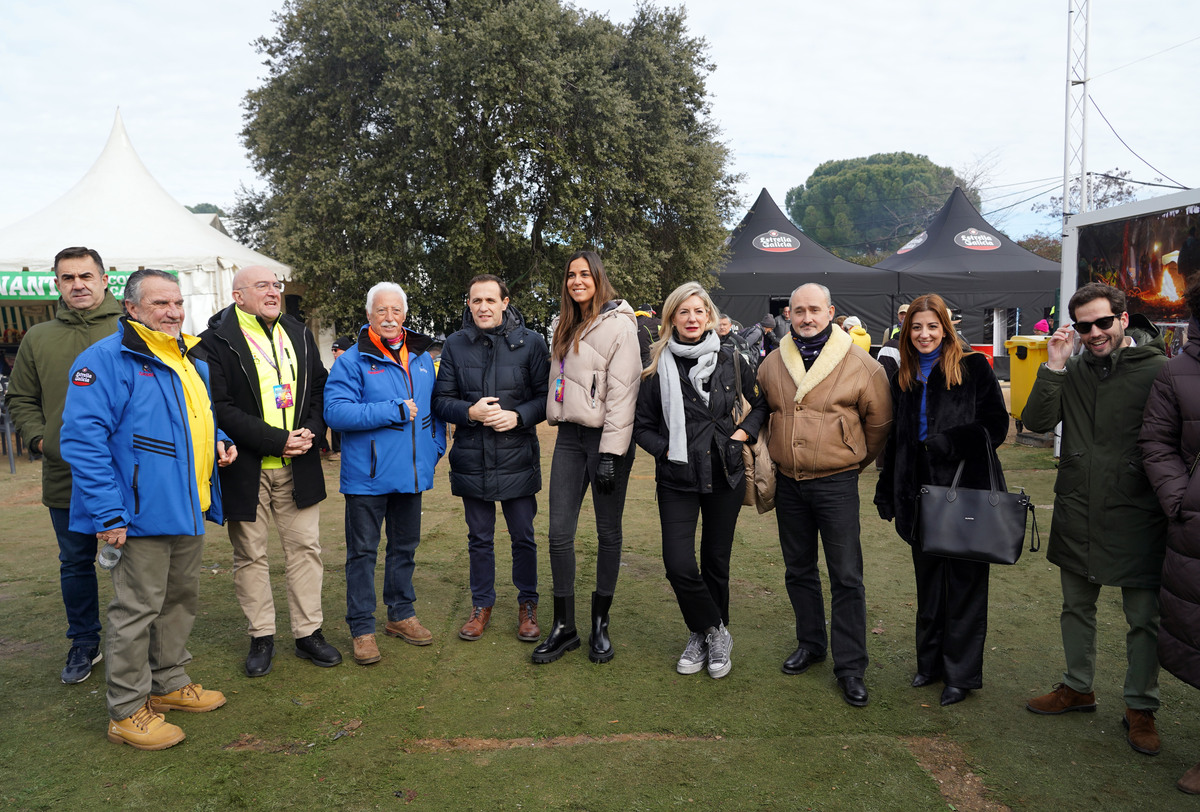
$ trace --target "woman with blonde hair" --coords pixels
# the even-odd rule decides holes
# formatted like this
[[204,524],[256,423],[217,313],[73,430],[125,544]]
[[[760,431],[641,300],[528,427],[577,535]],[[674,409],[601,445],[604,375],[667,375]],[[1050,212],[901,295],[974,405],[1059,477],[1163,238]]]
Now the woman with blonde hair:
[[[722,345],[715,330],[718,314],[707,292],[698,282],[688,282],[673,291],[664,302],[661,335],[652,348],[650,365],[643,371],[634,429],[635,441],[655,458],[664,566],[691,636],[675,668],[681,674],[695,674],[706,667],[712,678],[721,678],[731,671],[732,638],[726,627],[729,622],[729,568],[734,531],[746,486],[742,450],[744,443],[755,439],[768,411],[756,385],[754,368],[742,362],[733,348]],[[744,394],[752,407],[735,422],[734,412]],[[696,557],[696,528],[703,516],[699,566]]]
[[964,351],[956,335],[946,303],[936,293],[915,298],[905,315],[900,333],[900,368],[891,383],[894,417],[874,500],[881,518],[895,521],[896,531],[912,548],[917,594],[916,640],[917,672],[911,686],[922,687],[943,680],[942,706],[960,702],[974,689],[982,687],[982,665],[987,626],[988,563],[929,555],[922,552],[915,515],[919,490],[923,484],[950,486],[960,461],[965,461],[961,487],[989,489],[991,457],[1007,436],[1009,418],[999,385],[984,354]]
[[609,613],[618,576],[623,539],[622,524],[627,483],[633,459],[633,420],[640,380],[641,362],[634,309],[615,294],[599,256],[593,251],[578,251],[569,258],[561,290],[561,312],[552,338],[547,420],[558,429],[552,461],[549,494],[549,551],[553,581],[554,618],[548,637],[533,650],[532,661],[539,664],[552,662],[581,645],[575,624],[575,539],[580,509],[588,487],[592,488],[598,540],[595,590],[593,594],[589,660],[606,664],[615,654],[608,636]]

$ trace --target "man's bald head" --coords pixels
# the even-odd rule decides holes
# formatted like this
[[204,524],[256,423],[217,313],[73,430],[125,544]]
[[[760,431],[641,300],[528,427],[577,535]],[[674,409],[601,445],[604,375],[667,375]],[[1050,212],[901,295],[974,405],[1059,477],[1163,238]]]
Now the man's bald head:
[[278,280],[272,270],[260,265],[241,268],[234,276],[232,296],[238,308],[247,313],[261,318],[268,323],[273,323],[279,317],[282,306],[283,283]]

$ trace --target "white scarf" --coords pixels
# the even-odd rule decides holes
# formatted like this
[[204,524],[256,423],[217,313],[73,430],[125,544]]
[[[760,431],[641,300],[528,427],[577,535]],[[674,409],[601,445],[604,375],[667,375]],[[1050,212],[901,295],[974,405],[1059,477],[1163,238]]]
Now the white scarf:
[[668,460],[683,463],[688,463],[686,425],[680,377],[675,357],[698,359],[687,376],[694,388],[707,406],[711,397],[704,387],[716,369],[721,339],[711,330],[699,344],[680,344],[674,337],[669,341],[658,359],[658,369],[662,414],[668,430],[669,440]]

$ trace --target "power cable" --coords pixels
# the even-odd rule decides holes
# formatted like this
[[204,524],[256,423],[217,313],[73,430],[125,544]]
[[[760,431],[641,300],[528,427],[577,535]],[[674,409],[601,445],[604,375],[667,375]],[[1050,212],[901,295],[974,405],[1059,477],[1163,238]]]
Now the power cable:
[[1163,171],[1158,169],[1147,161],[1131,147],[1127,143],[1116,130],[1095,101],[1093,96],[1089,93],[1088,98],[1114,135],[1126,148],[1127,150],[1155,172],[1162,177],[1179,185],[1179,188],[1191,188],[1185,186],[1169,176]]

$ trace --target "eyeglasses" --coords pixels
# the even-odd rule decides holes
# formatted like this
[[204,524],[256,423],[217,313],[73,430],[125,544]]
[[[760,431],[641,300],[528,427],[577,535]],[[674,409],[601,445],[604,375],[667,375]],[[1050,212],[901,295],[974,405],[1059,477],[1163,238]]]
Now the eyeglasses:
[[277,281],[271,282],[263,281],[254,284],[235,289],[242,290],[252,288],[259,293],[264,293],[271,289],[281,293],[284,291],[285,285],[283,281]]
[[1101,330],[1107,330],[1111,328],[1117,317],[1116,315],[1109,315],[1095,320],[1091,322],[1081,321],[1075,321],[1073,327],[1080,335],[1088,335],[1092,330],[1093,326],[1097,327]]
[[402,308],[394,307],[382,307],[375,309],[374,313],[378,316],[383,317],[391,316],[396,317],[403,316],[405,312]]

